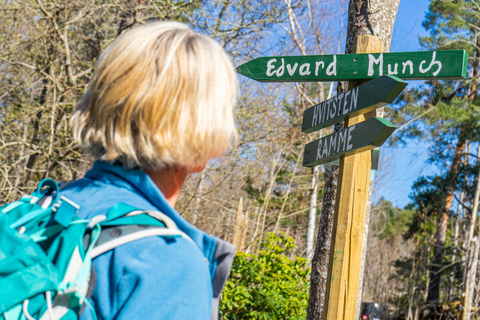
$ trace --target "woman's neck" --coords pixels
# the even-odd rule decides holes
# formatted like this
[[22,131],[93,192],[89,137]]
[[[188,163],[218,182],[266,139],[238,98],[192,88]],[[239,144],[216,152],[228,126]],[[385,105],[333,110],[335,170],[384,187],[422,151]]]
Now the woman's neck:
[[146,172],[161,191],[171,206],[174,207],[178,198],[184,182],[189,173],[185,168],[179,167],[174,167],[167,169],[162,169],[155,171],[146,171]]

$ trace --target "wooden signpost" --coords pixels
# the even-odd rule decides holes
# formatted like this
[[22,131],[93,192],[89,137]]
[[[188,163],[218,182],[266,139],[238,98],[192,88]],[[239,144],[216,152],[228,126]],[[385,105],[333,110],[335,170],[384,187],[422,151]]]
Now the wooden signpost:
[[439,50],[437,51],[381,53],[302,56],[266,57],[257,58],[239,66],[237,72],[252,79],[262,82],[304,82],[362,80],[370,80],[383,75],[394,75],[404,79],[465,79],[469,54],[464,50]]
[[380,147],[388,138],[393,133],[396,128],[392,123],[385,119],[375,117],[360,123],[336,132],[310,143],[305,146],[303,165],[307,167],[311,167],[327,163],[345,156],[350,155]]
[[[258,81],[265,82],[343,81],[350,80],[349,91],[307,109],[304,114],[302,131],[309,133],[345,120],[345,128],[306,145],[304,156],[304,166],[309,167],[340,160],[330,256],[325,303],[324,319],[330,320],[343,319],[354,319],[357,304],[365,221],[372,163],[372,149],[381,146],[395,130],[395,126],[385,119],[375,117],[375,109],[391,103],[406,86],[406,82],[400,79],[465,79],[469,54],[463,50],[456,50],[396,53],[383,53],[383,43],[376,37],[363,35],[356,38],[354,54],[306,56],[264,57],[252,60],[238,67],[237,71],[241,74]],[[359,86],[357,81],[373,80]],[[378,151],[375,156],[378,163]]]
[[[378,170],[379,164],[380,152],[381,151],[377,148],[371,150],[371,170]],[[339,158],[324,164],[324,166],[328,168],[328,170],[332,171],[332,170],[331,166],[334,165],[339,166],[340,162],[340,158]]]

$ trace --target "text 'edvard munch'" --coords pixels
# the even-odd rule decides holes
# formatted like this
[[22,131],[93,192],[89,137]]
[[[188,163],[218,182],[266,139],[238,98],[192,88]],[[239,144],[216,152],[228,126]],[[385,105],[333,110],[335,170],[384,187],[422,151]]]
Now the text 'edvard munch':
[[468,62],[468,53],[464,50],[444,50],[440,51],[400,52],[372,54],[354,54],[332,55],[265,57],[257,58],[237,67],[238,72],[255,80],[269,82],[308,81],[364,80],[375,78],[384,75],[393,75],[403,79],[461,79],[466,77],[466,70]]
[[[432,51],[430,61],[422,60],[415,64],[412,60],[406,59],[403,61],[388,63],[384,63],[384,56],[382,52],[376,58],[374,54],[368,54],[368,65],[363,66],[366,70],[367,76],[381,76],[385,73],[389,75],[406,76],[414,75],[414,71],[423,74],[430,71],[435,78],[441,71],[443,66],[441,61],[436,60],[436,51]],[[296,75],[301,77],[311,75],[312,71],[316,77],[321,73],[327,76],[337,76],[337,59],[335,54],[332,60],[325,69],[326,64],[325,60],[316,61],[311,63],[304,63],[299,66],[299,63],[285,64],[285,58],[280,59],[281,63],[276,65],[277,59],[275,58],[271,59],[267,62],[266,77],[279,77],[283,76],[286,70],[288,75],[292,76]],[[365,73],[365,70],[360,70],[360,73]],[[399,63],[402,66],[399,70]],[[387,70],[384,70],[385,66]]]

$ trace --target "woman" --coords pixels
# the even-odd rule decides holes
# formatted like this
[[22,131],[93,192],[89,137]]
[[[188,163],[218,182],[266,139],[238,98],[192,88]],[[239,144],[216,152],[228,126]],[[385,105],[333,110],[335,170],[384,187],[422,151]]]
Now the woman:
[[[101,55],[90,87],[76,108],[72,120],[74,138],[86,151],[98,159],[84,178],[71,183],[62,190],[61,194],[79,205],[78,216],[89,219],[106,213],[110,207],[122,202],[143,210],[155,210],[164,213],[176,223],[177,227],[192,239],[193,243],[183,237],[169,242],[159,236],[138,240],[102,254],[94,260],[97,282],[91,300],[98,317],[102,319],[203,319],[216,318],[218,310],[218,297],[228,276],[234,249],[232,245],[204,233],[189,224],[174,209],[181,188],[187,175],[203,170],[210,159],[222,154],[236,137],[233,112],[237,89],[236,74],[224,50],[213,40],[177,22],[160,22],[137,27],[118,37]],[[91,319],[90,312],[82,312],[82,319]]]

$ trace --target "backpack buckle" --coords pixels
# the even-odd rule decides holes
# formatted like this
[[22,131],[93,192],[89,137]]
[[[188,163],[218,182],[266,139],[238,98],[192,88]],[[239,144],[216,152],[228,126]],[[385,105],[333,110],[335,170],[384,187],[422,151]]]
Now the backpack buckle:
[[59,204],[53,219],[57,223],[65,228],[67,228],[75,215],[77,211],[80,207],[76,204],[67,198],[61,195],[60,200],[61,200]]
[[94,216],[90,221],[87,226],[87,228],[92,228],[96,225],[104,221],[107,217],[104,215],[96,215],[98,216]]

